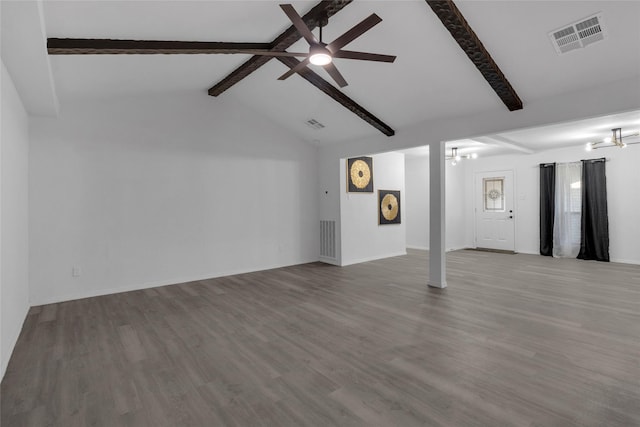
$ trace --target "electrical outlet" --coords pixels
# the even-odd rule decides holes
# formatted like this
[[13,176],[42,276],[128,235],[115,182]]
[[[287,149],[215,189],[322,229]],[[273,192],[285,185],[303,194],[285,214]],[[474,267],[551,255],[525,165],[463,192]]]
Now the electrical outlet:
[[80,277],[81,273],[81,271],[80,267],[75,266],[73,267],[72,268],[72,277]]

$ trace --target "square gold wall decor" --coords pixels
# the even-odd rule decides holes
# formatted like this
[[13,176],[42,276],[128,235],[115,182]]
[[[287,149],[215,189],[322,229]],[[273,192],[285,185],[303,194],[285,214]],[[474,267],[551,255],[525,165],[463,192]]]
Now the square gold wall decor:
[[401,224],[401,206],[400,191],[392,190],[378,190],[379,205],[379,225],[396,224]]
[[370,157],[358,157],[356,158],[351,158],[347,160],[347,192],[358,192],[373,193],[373,159]]

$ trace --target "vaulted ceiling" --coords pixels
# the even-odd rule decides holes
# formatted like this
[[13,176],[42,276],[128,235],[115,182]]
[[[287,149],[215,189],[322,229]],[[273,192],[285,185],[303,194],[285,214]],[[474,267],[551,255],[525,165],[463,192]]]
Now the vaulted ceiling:
[[[640,27],[636,19],[640,14],[640,3],[624,1],[456,1],[457,6],[522,100],[525,110],[528,102],[560,94],[586,90],[593,86],[640,76]],[[373,12],[384,21],[347,46],[351,49],[396,55],[398,59],[392,64],[336,59],[336,63],[350,85],[339,90],[395,130],[428,120],[464,116],[488,109],[507,108],[445,28],[425,0],[406,1],[354,1],[331,17],[324,31],[324,40],[332,40]],[[292,24],[274,1],[235,1],[44,1],[43,14],[46,37],[58,37],[245,42],[270,42]],[[61,104],[79,99],[98,99],[179,92],[206,97],[208,90],[248,59],[247,55],[80,55],[76,56],[49,56],[55,90]],[[380,132],[296,74],[284,82],[276,79],[288,68],[277,60],[272,59],[217,97],[211,97],[209,102],[222,103],[231,98],[298,135],[303,140],[325,145],[376,134]],[[557,55],[547,33],[599,12],[606,31],[606,39],[582,49]],[[293,5],[301,15],[318,3],[294,0]],[[287,50],[304,52],[308,45],[302,39]],[[308,119],[320,121],[325,127],[317,131],[306,125]],[[313,68],[318,75],[334,84],[323,69]],[[518,142],[518,134],[504,136]]]

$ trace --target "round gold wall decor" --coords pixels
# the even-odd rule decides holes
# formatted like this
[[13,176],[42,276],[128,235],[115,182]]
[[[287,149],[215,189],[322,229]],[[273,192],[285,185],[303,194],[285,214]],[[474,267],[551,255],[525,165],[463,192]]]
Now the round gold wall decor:
[[351,166],[350,173],[351,182],[359,189],[363,189],[367,187],[371,179],[371,172],[369,166],[362,160],[355,160]]
[[388,221],[392,221],[396,219],[399,210],[397,198],[392,194],[386,194],[383,198],[381,204],[381,212],[384,218]]
[[378,190],[378,225],[401,224],[401,190]]

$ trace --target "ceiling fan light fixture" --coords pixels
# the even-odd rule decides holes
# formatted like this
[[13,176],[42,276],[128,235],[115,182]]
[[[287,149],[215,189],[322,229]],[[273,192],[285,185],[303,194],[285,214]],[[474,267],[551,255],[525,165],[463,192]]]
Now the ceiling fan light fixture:
[[314,54],[310,56],[310,63],[314,65],[326,65],[332,62],[332,58],[330,55],[322,53],[317,53],[319,54]]
[[314,65],[326,65],[332,62],[332,57],[330,51],[326,47],[319,45],[314,45],[310,47],[309,56],[309,62]]

